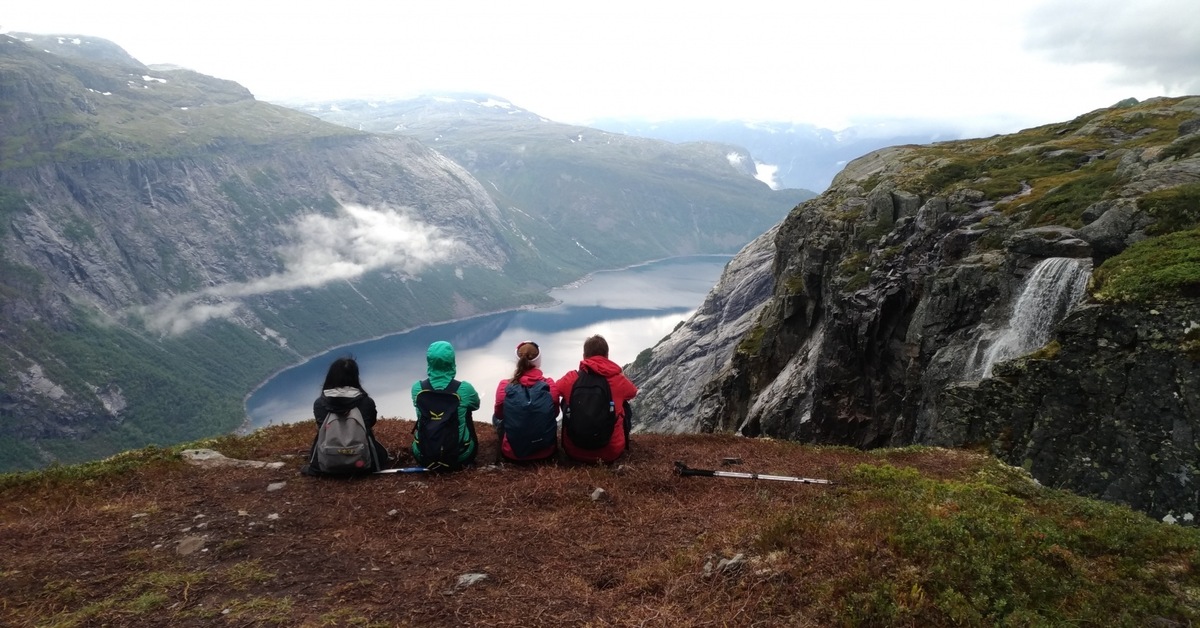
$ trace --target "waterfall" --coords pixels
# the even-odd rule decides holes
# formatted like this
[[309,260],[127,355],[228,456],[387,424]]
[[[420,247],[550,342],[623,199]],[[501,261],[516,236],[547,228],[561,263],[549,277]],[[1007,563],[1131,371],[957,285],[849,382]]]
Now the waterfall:
[[1054,327],[1083,297],[1091,271],[1091,260],[1070,258],[1049,258],[1041,261],[1029,272],[1006,327],[995,332],[982,355],[972,356],[967,368],[973,380],[990,377],[993,365],[998,362],[1029,353],[1045,345],[1050,339]]

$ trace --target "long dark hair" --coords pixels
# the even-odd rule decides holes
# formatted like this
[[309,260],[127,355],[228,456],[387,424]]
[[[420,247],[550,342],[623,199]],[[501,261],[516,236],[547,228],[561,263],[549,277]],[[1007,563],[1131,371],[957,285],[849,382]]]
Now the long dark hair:
[[331,364],[325,378],[322,390],[336,389],[342,387],[351,387],[359,389],[366,395],[366,392],[361,385],[360,380],[358,364],[352,356],[346,356],[337,359]]

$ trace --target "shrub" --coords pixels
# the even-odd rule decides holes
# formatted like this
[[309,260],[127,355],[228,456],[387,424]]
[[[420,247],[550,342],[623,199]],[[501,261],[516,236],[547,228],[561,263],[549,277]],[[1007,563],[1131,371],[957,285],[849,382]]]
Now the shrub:
[[1200,296],[1200,228],[1151,238],[1135,244],[1118,255],[1105,261],[1093,274],[1092,292],[1096,300],[1112,302],[1144,302],[1169,301]]
[[1200,222],[1200,184],[1188,184],[1149,193],[1136,200],[1138,208],[1159,220],[1146,231],[1152,235],[1159,235],[1196,227]]

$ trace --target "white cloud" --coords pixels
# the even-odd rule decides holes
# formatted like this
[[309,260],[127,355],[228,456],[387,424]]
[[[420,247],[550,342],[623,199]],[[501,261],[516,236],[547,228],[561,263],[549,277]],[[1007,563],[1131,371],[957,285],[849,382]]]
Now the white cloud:
[[139,309],[148,327],[156,332],[174,335],[182,333],[211,319],[233,317],[240,306],[240,299],[268,293],[320,286],[333,281],[355,279],[370,271],[387,268],[409,275],[415,275],[432,263],[451,260],[457,257],[459,242],[441,233],[437,227],[424,224],[402,211],[345,204],[336,217],[310,213],[284,229],[291,243],[277,250],[285,270],[250,281],[224,284],[185,294]]
[[[252,3],[216,0],[199,5],[131,0],[47,0],[6,4],[1,25],[8,30],[88,34],[113,40],[144,63],[174,63],[243,84],[262,100],[406,97],[429,92],[475,92],[495,95],[552,120],[582,124],[599,117],[712,118],[804,122],[837,130],[870,119],[920,118],[954,122],[983,121],[982,134],[1062,120],[1131,96],[1143,99],[1172,90],[1197,90],[1194,82],[1184,81],[1197,59],[1195,0],[1008,0],[1001,2],[850,0],[731,6],[727,3],[693,3],[684,9],[672,3],[612,0],[602,5],[544,0],[515,0],[505,3],[465,0],[407,3],[349,0],[336,11],[297,11],[292,4],[271,0]],[[141,16],[154,14],[157,28],[145,29]]]
[[1029,17],[1028,45],[1058,61],[1075,64],[1098,63],[1111,65],[1116,69],[1115,79],[1127,85],[1157,84],[1166,92],[1178,95],[1200,93],[1200,6],[1193,0],[1140,0],[1134,3],[1123,0],[1051,0],[1038,7]]
[[755,165],[756,169],[755,178],[765,183],[773,190],[779,190],[781,186],[776,177],[778,166],[763,163],[755,161]]

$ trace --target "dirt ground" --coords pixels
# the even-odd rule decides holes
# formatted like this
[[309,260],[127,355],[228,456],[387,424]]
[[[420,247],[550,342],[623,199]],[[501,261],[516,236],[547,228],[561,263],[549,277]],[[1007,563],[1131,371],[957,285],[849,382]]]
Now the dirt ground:
[[[496,444],[492,430],[479,423],[481,450],[478,467],[449,475],[393,474],[346,480],[307,477],[297,473],[312,437],[311,424],[269,428],[248,438],[218,440],[216,448],[232,458],[284,462],[283,468],[199,468],[169,456],[117,473],[81,473],[79,479],[18,482],[0,491],[0,624],[11,626],[376,626],[823,625],[820,611],[804,610],[805,582],[794,582],[796,570],[773,567],[771,553],[758,550],[764,528],[803,511],[829,492],[851,490],[839,483],[856,464],[881,461],[880,456],[841,448],[811,448],[792,443],[725,436],[635,435],[632,449],[614,465],[546,464],[528,466],[492,464]],[[887,458],[934,476],[961,474],[980,464],[983,457],[900,451]],[[679,476],[673,472],[677,459],[692,467],[830,479],[833,485]],[[384,419],[376,427],[378,439],[394,451],[411,443],[411,422]],[[812,538],[813,547],[791,552],[789,560],[809,560],[808,570],[837,569],[837,553],[822,553],[822,538]],[[739,465],[722,466],[723,458],[741,458]],[[833,527],[852,531],[853,520]],[[719,565],[740,555],[731,568]]]

